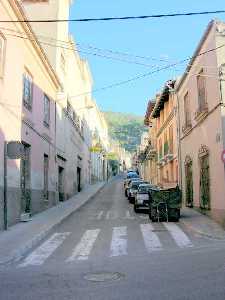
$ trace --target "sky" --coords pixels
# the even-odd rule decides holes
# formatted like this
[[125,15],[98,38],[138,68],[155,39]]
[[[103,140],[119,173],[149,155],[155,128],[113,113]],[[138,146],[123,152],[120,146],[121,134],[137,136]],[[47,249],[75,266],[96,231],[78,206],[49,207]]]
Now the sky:
[[[216,18],[225,21],[225,14],[182,17],[136,20],[120,21],[70,23],[70,31],[74,36],[82,57],[88,60],[94,83],[94,90],[147,73],[166,65],[183,59],[192,55],[210,20]],[[224,0],[191,0],[187,1],[173,0],[168,1],[162,0],[141,0],[137,1],[125,0],[75,0],[71,8],[71,18],[87,18],[129,16],[188,12],[197,11],[224,10]],[[175,78],[184,72],[185,64],[183,64],[119,86],[94,92],[93,96],[102,110],[137,114],[144,115],[149,100],[153,98],[156,93],[161,90],[166,80]],[[96,53],[102,57],[92,55]]]

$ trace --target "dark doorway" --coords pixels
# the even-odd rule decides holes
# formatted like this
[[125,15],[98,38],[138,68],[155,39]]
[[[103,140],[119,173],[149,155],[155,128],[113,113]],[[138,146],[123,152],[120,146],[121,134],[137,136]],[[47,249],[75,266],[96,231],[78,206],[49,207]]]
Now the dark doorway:
[[30,154],[30,145],[23,143],[24,145],[24,155],[21,160],[21,213],[30,213],[31,211],[31,194],[30,185],[31,178]]
[[81,190],[81,168],[79,167],[77,167],[77,189],[79,193]]
[[64,201],[64,168],[60,166],[58,168],[58,187],[59,197],[59,201]]
[[186,163],[185,167],[185,171],[186,185],[186,206],[189,207],[193,207],[193,180],[192,165],[192,161],[190,160]]
[[204,209],[210,209],[210,185],[209,166],[209,157],[210,156],[206,155],[200,158],[200,207]]

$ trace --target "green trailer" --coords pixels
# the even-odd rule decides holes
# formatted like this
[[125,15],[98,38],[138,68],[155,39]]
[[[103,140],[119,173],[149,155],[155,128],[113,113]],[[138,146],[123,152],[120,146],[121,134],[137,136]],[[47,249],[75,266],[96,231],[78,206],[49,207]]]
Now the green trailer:
[[181,191],[177,185],[175,188],[163,189],[158,188],[152,189],[150,190],[149,195],[149,217],[153,222],[160,221],[179,221],[180,217],[180,211],[182,204],[182,198]]

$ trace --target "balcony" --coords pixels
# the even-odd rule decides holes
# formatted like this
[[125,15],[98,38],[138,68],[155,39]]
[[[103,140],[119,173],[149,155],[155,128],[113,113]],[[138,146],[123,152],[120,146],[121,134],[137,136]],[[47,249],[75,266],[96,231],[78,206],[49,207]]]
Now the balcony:
[[147,159],[153,160],[152,159],[156,158],[157,153],[156,149],[151,148],[151,150],[150,148],[147,154]]
[[182,125],[182,130],[183,134],[184,134],[188,133],[191,129],[192,128],[192,124],[190,120],[188,122],[187,120],[183,126]]
[[202,104],[204,105],[200,105],[198,109],[195,113],[195,118],[196,122],[200,122],[201,121],[207,116],[208,112],[208,104],[206,103]]

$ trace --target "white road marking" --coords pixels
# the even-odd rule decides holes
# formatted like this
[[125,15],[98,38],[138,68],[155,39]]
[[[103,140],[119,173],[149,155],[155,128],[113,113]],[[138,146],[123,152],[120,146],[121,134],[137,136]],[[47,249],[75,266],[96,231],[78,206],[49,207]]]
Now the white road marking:
[[118,215],[116,211],[108,211],[106,215],[106,219],[109,220],[109,219],[114,220],[118,217]]
[[145,246],[148,252],[150,252],[157,251],[162,249],[162,246],[160,241],[156,233],[152,232],[154,229],[152,225],[152,224],[147,223],[149,224],[140,224],[140,226],[142,234],[144,240]]
[[46,241],[35,250],[25,259],[23,263],[20,264],[19,267],[25,267],[29,265],[37,266],[42,265],[49,256],[61,245],[68,235],[70,235],[70,232],[67,232],[63,233],[56,233],[54,234]]
[[132,221],[135,217],[130,215],[130,211],[128,210],[126,211],[126,215],[125,219],[132,219]]
[[83,236],[82,237],[80,241],[74,249],[72,254],[67,260],[67,262],[70,262],[76,260],[87,260],[90,253],[98,236],[100,232],[100,229],[97,229],[93,230],[87,230]]
[[149,219],[149,216],[147,215],[138,215],[139,218],[144,219]]
[[126,237],[127,233],[127,227],[125,226],[121,226],[123,227],[114,227],[113,229],[111,245],[110,250],[111,254],[110,255],[111,257],[116,256],[127,255],[127,241],[125,237]]
[[108,211],[106,215],[106,219],[109,219],[110,217],[110,211]]
[[184,233],[182,229],[175,224],[173,223],[166,223],[164,222],[163,224],[167,229],[171,235],[175,242],[180,248],[193,247],[193,245],[188,236]]
[[99,214],[98,214],[96,219],[99,220],[102,218],[104,211],[100,211]]

